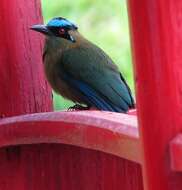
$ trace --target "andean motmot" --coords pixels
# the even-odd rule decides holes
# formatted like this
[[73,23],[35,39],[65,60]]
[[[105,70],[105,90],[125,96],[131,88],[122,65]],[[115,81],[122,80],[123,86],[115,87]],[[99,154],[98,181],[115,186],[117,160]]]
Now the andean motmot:
[[127,112],[130,108],[134,108],[134,101],[132,97],[130,89],[117,67],[112,60],[101,48],[89,41],[80,34],[77,26],[65,18],[57,17],[49,21],[47,25],[33,25],[31,29],[41,33],[46,36],[45,44],[43,52],[43,59],[46,76],[54,91],[66,98],[76,103],[75,109],[89,109],[90,107],[94,107],[100,110],[119,112]]

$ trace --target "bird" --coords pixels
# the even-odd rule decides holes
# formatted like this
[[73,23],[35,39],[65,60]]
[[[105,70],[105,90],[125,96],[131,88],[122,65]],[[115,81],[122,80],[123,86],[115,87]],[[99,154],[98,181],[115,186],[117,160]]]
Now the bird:
[[125,80],[117,66],[109,56],[99,47],[84,37],[79,31],[77,25],[65,18],[61,17],[54,17],[46,24],[38,24],[32,25],[30,29],[45,35],[45,42],[43,52],[43,62],[45,74],[48,81],[55,92],[68,99],[74,102],[76,105],[70,108],[77,110],[88,110],[93,107],[99,110],[103,111],[118,112],[125,113],[130,109],[134,108],[135,106],[134,100],[132,96],[131,91]]

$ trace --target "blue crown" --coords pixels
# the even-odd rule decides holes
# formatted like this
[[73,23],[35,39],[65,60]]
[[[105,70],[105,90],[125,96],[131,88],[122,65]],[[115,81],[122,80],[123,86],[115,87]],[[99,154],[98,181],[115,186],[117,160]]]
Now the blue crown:
[[64,27],[71,29],[77,29],[78,27],[74,24],[66,19],[61,17],[56,17],[58,18],[54,18],[48,22],[47,26],[50,27],[59,27],[66,28]]

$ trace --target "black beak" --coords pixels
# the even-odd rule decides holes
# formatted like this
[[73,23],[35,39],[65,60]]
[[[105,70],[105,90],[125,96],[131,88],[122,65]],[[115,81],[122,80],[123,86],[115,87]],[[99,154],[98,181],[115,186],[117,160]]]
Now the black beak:
[[49,31],[46,25],[33,25],[33,27],[32,25],[30,29],[44,34],[47,35],[49,34]]

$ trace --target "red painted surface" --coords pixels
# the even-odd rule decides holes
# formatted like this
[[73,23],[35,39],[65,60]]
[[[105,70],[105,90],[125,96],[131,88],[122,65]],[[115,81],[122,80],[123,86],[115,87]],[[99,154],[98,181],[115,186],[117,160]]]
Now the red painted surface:
[[78,112],[56,112],[32,114],[8,118],[1,119],[0,124],[0,146],[5,148],[0,148],[0,189],[14,189],[21,190],[28,188],[38,190],[42,189],[47,190],[57,189],[72,190],[134,190],[143,190],[141,168],[138,163],[141,163],[141,157],[137,126],[136,117],[122,114],[116,114],[107,112],[91,111],[82,111]]
[[42,54],[41,50],[42,46],[42,42],[39,37],[29,30],[30,26],[35,23],[40,23],[42,19],[40,8],[40,2],[36,0],[32,0],[28,1],[24,0],[18,0],[10,2],[6,0],[1,0],[0,11],[0,23],[1,27],[0,32],[0,74],[1,78],[0,83],[0,118],[3,117],[18,115],[28,113],[40,112],[45,111],[50,111],[52,106],[50,89],[49,89],[44,77],[42,63]]
[[142,144],[144,157],[144,165],[143,169],[144,175],[145,190],[182,190],[182,173],[173,172],[170,165],[169,142],[181,131],[182,127],[181,107],[182,103],[181,88],[182,90],[182,26],[182,11],[182,1],[160,0],[141,0],[139,4],[137,0],[128,0],[128,3],[130,22],[132,43],[136,85],[137,99],[137,111],[139,119],[140,132],[142,140]]
[[112,154],[135,162],[140,163],[142,162],[140,148],[137,125],[136,117],[122,114],[104,113],[97,111],[82,111],[80,112],[55,112],[34,114],[15,117],[8,118],[0,120],[0,147],[12,145],[27,144],[50,143],[57,143],[68,144],[78,146],[85,148],[89,148]]
[[22,190],[26,189],[41,190],[41,189],[48,190],[56,189],[73,190],[94,190],[143,190],[141,169],[139,163],[141,163],[141,155],[139,145],[136,117],[122,114],[116,114],[107,112],[91,111],[82,111],[80,112],[59,112],[41,113],[25,115],[1,119],[0,124],[0,189],[13,189]]
[[127,114],[131,115],[135,115],[136,117],[137,113],[137,110],[136,109],[132,109],[130,110],[129,110]]
[[6,0],[1,0],[0,13],[0,23],[1,27],[0,34],[0,98],[0,129],[0,189],[5,190],[94,190],[143,190],[141,168],[138,163],[141,163],[141,155],[139,144],[138,133],[135,116],[100,112],[96,111],[80,112],[43,113],[31,114],[29,113],[52,111],[51,93],[43,74],[41,56],[42,42],[39,38],[40,36],[30,31],[29,28],[32,24],[40,23],[42,20],[39,0],[19,0],[10,2]]
[[178,134],[170,143],[170,153],[171,163],[171,167],[174,171],[178,171],[182,172],[182,134]]
[[141,190],[142,184],[142,179],[140,167],[139,165],[112,155],[103,153],[103,152],[85,149],[73,146],[60,144],[59,146],[55,144],[42,144],[38,145],[15,146],[4,149],[0,149],[0,155],[1,159],[0,166],[0,189],[7,190],[26,190],[24,189],[33,190],[135,190]]

